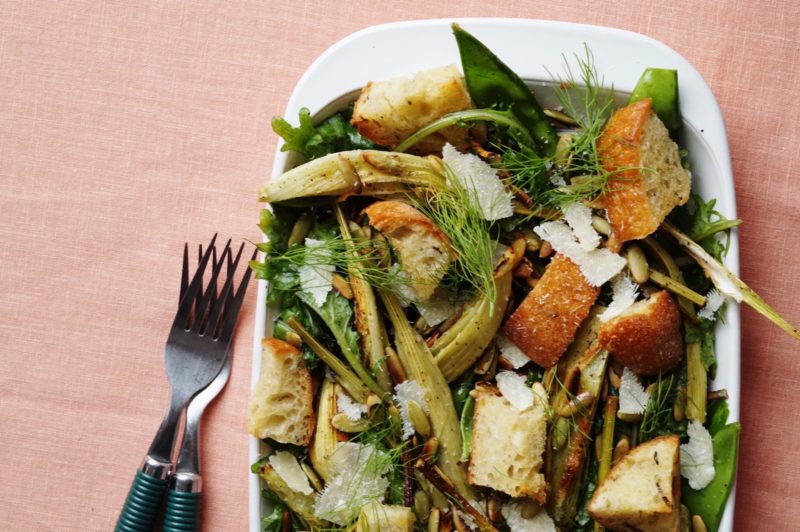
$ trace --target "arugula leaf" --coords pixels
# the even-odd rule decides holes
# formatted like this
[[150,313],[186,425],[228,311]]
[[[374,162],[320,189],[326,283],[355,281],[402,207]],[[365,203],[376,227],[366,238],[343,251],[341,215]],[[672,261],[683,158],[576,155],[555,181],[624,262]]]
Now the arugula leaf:
[[[706,202],[699,194],[692,194],[692,201],[683,206],[676,209],[674,222],[684,233],[701,246],[716,259],[721,262],[728,250],[730,241],[729,234],[730,229],[741,224],[741,219],[730,220],[714,208],[717,200],[713,198]],[[716,237],[720,233],[724,233],[724,242]]]
[[284,512],[288,509],[283,501],[268,489],[262,489],[262,497],[271,503],[272,509],[270,514],[262,517],[262,532],[281,532]]
[[376,147],[372,142],[362,136],[358,132],[349,122],[350,111],[336,114],[327,119],[315,127],[309,110],[304,107],[299,111],[299,125],[295,127],[281,117],[273,117],[272,122],[272,129],[286,141],[280,150],[285,151],[295,151],[301,153],[308,161],[335,152],[356,149],[372,149]]
[[333,289],[328,295],[326,301],[321,307],[317,306],[312,296],[305,292],[299,291],[296,296],[307,305],[329,328],[340,348],[348,359],[352,357],[360,357],[360,349],[358,344],[359,334],[354,330],[350,326],[354,313],[349,301]]

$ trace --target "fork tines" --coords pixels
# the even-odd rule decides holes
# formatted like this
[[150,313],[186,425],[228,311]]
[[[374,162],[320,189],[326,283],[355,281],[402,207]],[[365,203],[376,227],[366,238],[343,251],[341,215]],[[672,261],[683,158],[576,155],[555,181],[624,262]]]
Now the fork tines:
[[[230,238],[219,256],[215,244],[217,236],[216,234],[204,251],[201,245],[197,269],[189,282],[189,271],[188,244],[184,246],[183,265],[181,277],[180,305],[173,325],[203,335],[209,334],[213,339],[229,340],[251,276],[251,269],[247,267],[238,286],[234,291],[234,278],[244,247],[243,242],[234,256]],[[211,265],[211,275],[204,290],[203,282],[209,262]],[[221,279],[225,279],[221,289],[216,291]],[[257,249],[252,255],[251,260],[256,257]]]

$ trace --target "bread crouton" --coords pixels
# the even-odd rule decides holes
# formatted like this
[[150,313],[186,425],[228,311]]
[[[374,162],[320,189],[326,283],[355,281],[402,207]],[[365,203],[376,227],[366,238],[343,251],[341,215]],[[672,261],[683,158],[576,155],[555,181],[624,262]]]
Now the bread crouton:
[[276,338],[263,338],[262,343],[262,353],[259,379],[252,392],[247,415],[247,426],[249,433],[260,439],[271,438],[277,442],[305,446],[310,443],[314,431],[315,421],[313,406],[313,384],[301,352],[293,346]]
[[680,439],[676,434],[656,438],[634,448],[614,465],[607,476],[598,486],[588,506],[589,513],[600,524],[610,529],[623,531],[674,532],[679,531],[680,501],[679,455]]
[[587,316],[599,293],[599,288],[591,286],[581,272],[580,268],[563,255],[557,253],[538,282],[516,310],[506,321],[503,327],[503,333],[533,361],[544,368],[549,368],[558,361],[572,341],[578,328]]
[[[355,104],[351,122],[363,136],[382,146],[393,148],[422,127],[447,114],[471,108],[472,103],[458,68],[452,64],[385,81],[371,82],[364,88]],[[462,149],[468,147],[468,131],[460,126],[451,126],[423,139],[408,151],[418,154],[439,154],[446,141]]]
[[531,497],[544,505],[546,497],[546,484],[542,469],[546,438],[545,390],[537,382],[534,386],[534,404],[522,411],[516,409],[506,398],[502,396],[496,387],[481,385],[476,388],[476,392],[473,420],[472,448],[468,466],[468,480],[473,485],[489,487],[515,497]]
[[427,301],[436,289],[455,255],[449,240],[439,227],[427,216],[415,208],[400,201],[388,200],[374,203],[365,209],[371,225],[386,236],[398,257],[400,264],[410,283],[410,288],[418,301]]
[[598,341],[602,347],[608,350],[615,359],[638,374],[654,376],[672,369],[678,365],[684,353],[683,339],[680,328],[682,321],[678,306],[669,294],[662,290],[650,296],[647,300],[636,302],[618,316],[600,326],[598,336]]
[[401,506],[380,504],[379,502],[375,501],[368,503],[362,507],[356,526],[356,532],[372,532],[376,531],[387,532],[412,532],[414,529],[415,515],[411,508]]
[[616,172],[609,181],[608,191],[600,198],[616,238],[620,242],[643,238],[654,232],[665,218],[676,206],[685,204],[689,198],[691,190],[691,175],[682,167],[677,144],[670,139],[668,130],[652,111],[652,100],[646,99],[631,104],[618,110],[612,115],[597,142],[598,153],[607,171]]

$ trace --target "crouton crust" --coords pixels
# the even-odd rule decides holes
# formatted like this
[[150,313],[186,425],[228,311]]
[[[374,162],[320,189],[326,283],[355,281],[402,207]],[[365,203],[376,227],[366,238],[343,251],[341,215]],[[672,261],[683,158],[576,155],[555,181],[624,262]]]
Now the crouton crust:
[[596,522],[612,530],[629,531],[675,532],[679,531],[681,485],[679,475],[680,438],[676,435],[667,435],[652,439],[634,448],[614,465],[604,480],[599,484],[588,505],[588,511]]
[[253,390],[248,408],[247,419],[248,431],[257,438],[270,438],[278,442],[306,446],[311,442],[315,426],[315,417],[313,409],[313,383],[301,352],[290,344],[275,338],[263,338],[262,343],[261,371],[258,382]]
[[670,139],[668,131],[661,121],[652,111],[652,100],[644,99],[617,110],[611,117],[597,141],[598,153],[607,171],[616,172],[609,181],[608,190],[600,199],[602,206],[606,209],[609,221],[619,242],[643,238],[654,232],[672,209],[687,202],[691,191],[691,177],[681,164],[677,145]]
[[364,210],[369,218],[370,224],[387,237],[398,256],[401,266],[412,283],[410,287],[415,296],[422,301],[429,299],[440,282],[450,263],[456,256],[448,238],[438,226],[424,214],[412,206],[397,200],[377,201]]
[[[393,148],[417,130],[446,114],[471,108],[472,104],[458,68],[453,65],[447,65],[419,72],[411,76],[404,76],[385,81],[370,82],[365,86],[355,104],[351,122],[363,136],[382,146]],[[468,145],[468,134],[466,129],[452,125],[422,140],[410,149],[410,153],[421,154],[439,153],[446,142],[465,149]]]
[[506,321],[503,327],[503,333],[533,361],[544,368],[548,368],[556,364],[573,340],[578,328],[587,316],[599,293],[599,288],[591,286],[586,280],[578,266],[561,254],[557,254],[553,259],[538,282],[516,310]]
[[635,303],[619,316],[601,325],[599,330],[598,341],[616,360],[637,373],[652,376],[669,371],[679,364],[684,352],[683,338],[680,329],[682,320],[677,304],[666,291],[659,291],[646,300]]

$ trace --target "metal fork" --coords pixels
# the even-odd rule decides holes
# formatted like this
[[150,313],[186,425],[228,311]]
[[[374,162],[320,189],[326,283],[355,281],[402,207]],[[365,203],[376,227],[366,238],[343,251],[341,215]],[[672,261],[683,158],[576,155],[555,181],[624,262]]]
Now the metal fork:
[[[210,260],[215,252],[216,234],[202,256],[195,273],[180,303],[165,346],[165,367],[171,389],[169,407],[142,463],[136,474],[115,529],[120,532],[146,532],[152,530],[159,512],[173,470],[172,453],[179,421],[191,399],[200,391],[209,385],[223,368],[231,342],[234,328],[249,279],[249,269],[237,290],[233,292],[233,278],[243,247],[239,251],[233,263],[229,264],[225,282],[217,296],[217,287],[221,272],[231,252],[229,239],[218,261]],[[203,279],[208,262],[212,262],[212,271],[207,287],[203,291]],[[188,278],[188,262],[184,261],[182,279]]]
[[[163,525],[163,532],[181,532],[198,530],[201,504],[202,478],[200,471],[199,451],[200,439],[199,432],[200,422],[206,408],[224,388],[229,378],[232,362],[232,356],[228,355],[221,370],[208,386],[192,399],[187,409],[184,433],[181,442],[175,472],[171,479]],[[247,270],[241,286],[246,286],[251,270]],[[229,276],[233,275],[231,256],[228,254]],[[187,289],[185,279],[181,290],[182,294]],[[187,260],[185,252],[184,257],[185,264]]]

